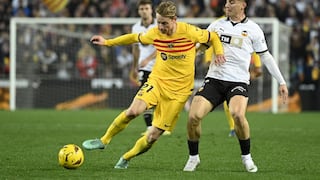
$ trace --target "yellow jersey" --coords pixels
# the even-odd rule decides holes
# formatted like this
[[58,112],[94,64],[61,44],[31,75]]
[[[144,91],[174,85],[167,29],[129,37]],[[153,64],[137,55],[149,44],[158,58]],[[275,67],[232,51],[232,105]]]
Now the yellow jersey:
[[196,43],[206,43],[211,42],[217,54],[223,54],[223,48],[219,38],[215,32],[211,32],[183,22],[177,22],[176,31],[170,36],[163,34],[159,31],[157,26],[148,30],[148,31],[144,33],[123,35],[113,39],[105,41],[105,45],[109,46],[130,44],[138,41],[143,44],[153,44],[157,51],[156,60],[149,78],[155,80],[160,83],[162,88],[174,94],[187,95],[191,94],[194,84],[194,80],[196,48]]

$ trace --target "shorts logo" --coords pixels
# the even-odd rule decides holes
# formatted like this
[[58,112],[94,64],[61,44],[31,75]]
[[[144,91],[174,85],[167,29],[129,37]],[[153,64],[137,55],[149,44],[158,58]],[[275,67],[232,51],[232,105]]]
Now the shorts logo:
[[244,87],[240,86],[237,86],[235,87],[230,91],[233,92],[237,90],[243,92],[247,91],[246,90]]

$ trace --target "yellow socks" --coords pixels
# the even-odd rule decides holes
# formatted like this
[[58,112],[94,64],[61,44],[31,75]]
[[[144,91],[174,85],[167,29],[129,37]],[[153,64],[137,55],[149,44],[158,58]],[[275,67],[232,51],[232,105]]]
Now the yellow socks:
[[113,136],[114,136],[120,132],[127,127],[129,123],[132,118],[128,118],[125,113],[125,111],[124,111],[120,113],[114,120],[107,130],[104,136],[100,138],[103,144],[109,144]]
[[132,149],[131,149],[122,156],[125,160],[129,160],[134,157],[143,153],[147,151],[151,148],[153,143],[151,144],[147,142],[147,138],[145,134],[144,136],[143,136],[139,139],[136,141],[136,143]]

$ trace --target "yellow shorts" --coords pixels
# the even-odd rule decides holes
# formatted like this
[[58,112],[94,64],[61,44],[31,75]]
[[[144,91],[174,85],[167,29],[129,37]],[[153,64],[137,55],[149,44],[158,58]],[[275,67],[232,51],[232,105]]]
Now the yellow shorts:
[[179,115],[190,95],[181,95],[177,94],[167,91],[158,83],[154,80],[150,80],[150,78],[140,89],[137,93],[135,97],[144,101],[147,105],[147,109],[154,107],[154,112],[152,125],[160,129],[167,131],[172,131],[174,128],[179,117]]

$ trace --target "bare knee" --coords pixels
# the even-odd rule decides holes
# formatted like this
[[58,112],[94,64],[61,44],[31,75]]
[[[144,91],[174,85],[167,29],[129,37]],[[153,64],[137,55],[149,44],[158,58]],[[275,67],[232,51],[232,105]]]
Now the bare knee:
[[135,118],[135,117],[139,116],[141,112],[140,112],[133,108],[130,108],[126,110],[126,115],[129,117]]
[[234,120],[234,123],[241,127],[242,127],[246,120],[245,115],[245,114],[238,111],[234,111],[232,112],[231,113],[231,114]]
[[188,122],[189,126],[197,126],[199,125],[202,118],[203,118],[200,113],[196,112],[192,113],[189,113],[189,115]]
[[142,113],[147,109],[147,104],[142,100],[138,99],[134,99],[130,106],[126,111],[126,115],[129,117],[134,118],[138,116]]
[[159,139],[160,136],[163,132],[163,130],[153,127],[152,127],[147,134],[147,142],[150,144],[152,144]]

